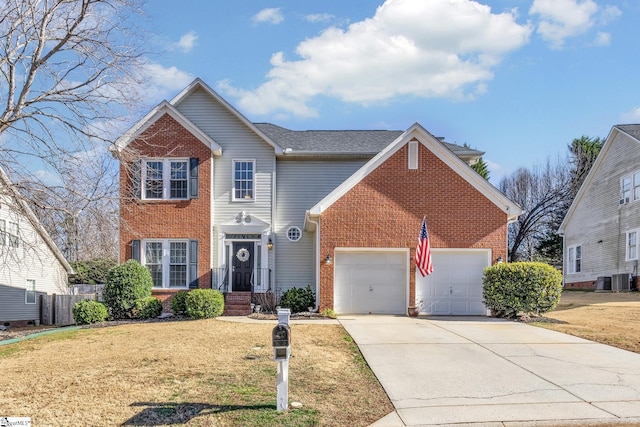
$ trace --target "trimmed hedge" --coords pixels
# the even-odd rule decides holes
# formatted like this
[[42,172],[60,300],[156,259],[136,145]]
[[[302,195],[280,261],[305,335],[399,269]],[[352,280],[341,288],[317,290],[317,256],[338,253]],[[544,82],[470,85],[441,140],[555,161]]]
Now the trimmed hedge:
[[107,275],[107,282],[103,290],[103,300],[109,309],[111,316],[116,319],[129,318],[135,317],[134,311],[136,307],[136,301],[143,298],[150,297],[153,283],[150,271],[135,260],[128,260],[125,263],[112,268]]
[[560,299],[562,291],[562,274],[553,267],[547,264],[538,262],[516,262],[514,263],[501,263],[485,268],[483,278],[483,296],[485,305],[497,316],[511,318],[515,317],[520,313],[537,315],[551,311],[556,307]]
[[184,290],[180,290],[172,298],[170,302],[170,307],[174,314],[180,315],[184,315],[187,311],[186,304],[186,299],[188,292]]
[[107,308],[103,303],[93,300],[85,300],[75,303],[72,309],[73,317],[76,324],[91,324],[105,321],[108,317],[108,312]]
[[144,319],[148,319],[158,317],[162,312],[163,305],[161,301],[154,297],[152,296],[139,299],[135,302],[134,314],[136,318]]
[[189,317],[196,319],[220,317],[224,310],[224,298],[222,293],[213,289],[195,289],[187,293],[186,300],[186,311]]
[[308,284],[306,288],[292,288],[284,292],[280,300],[280,306],[290,308],[291,313],[307,312],[308,307],[315,307],[315,295]]

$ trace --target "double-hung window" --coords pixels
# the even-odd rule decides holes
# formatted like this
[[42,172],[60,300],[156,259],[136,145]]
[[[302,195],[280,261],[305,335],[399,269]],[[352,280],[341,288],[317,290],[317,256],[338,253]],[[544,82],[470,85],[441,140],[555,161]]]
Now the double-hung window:
[[581,245],[575,245],[568,248],[568,252],[567,265],[568,273],[572,274],[573,273],[581,273],[582,257],[582,249]]
[[631,178],[630,176],[626,176],[621,179],[621,183],[620,204],[628,203],[631,199],[630,200],[631,194]]
[[36,304],[36,284],[35,280],[29,279],[27,279],[26,282],[25,300],[25,304]]
[[189,199],[189,194],[188,190],[189,182],[189,159],[149,159],[143,161],[142,168],[142,194],[144,199],[156,200],[167,199]]
[[145,266],[150,270],[154,288],[185,288],[188,286],[189,246],[189,241],[185,240],[148,240],[144,242],[144,257],[142,261]]
[[7,242],[6,229],[6,222],[4,219],[0,219],[0,246],[6,246]]
[[19,247],[19,226],[17,222],[13,222],[9,221],[7,227],[7,236],[8,246],[15,248]]
[[255,160],[233,160],[233,201],[253,201],[255,192]]
[[633,260],[638,260],[638,230],[633,230],[626,233],[626,261]]

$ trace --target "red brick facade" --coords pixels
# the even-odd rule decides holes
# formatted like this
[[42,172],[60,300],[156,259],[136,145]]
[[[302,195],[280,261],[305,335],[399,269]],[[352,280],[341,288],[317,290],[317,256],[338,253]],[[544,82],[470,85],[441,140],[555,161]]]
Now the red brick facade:
[[[507,258],[507,215],[423,145],[419,144],[419,169],[408,170],[408,145],[403,147],[372,172],[325,211],[320,218],[321,230],[320,255],[322,259],[328,254],[335,258],[335,247],[389,248],[409,248],[412,262],[422,218],[426,215],[432,248],[488,248],[492,250],[492,259]],[[333,307],[333,295],[334,265],[320,263],[320,310]],[[415,299],[415,264],[411,262],[410,279],[410,302]]]
[[[123,157],[133,159],[140,157],[163,158],[173,157],[178,158],[199,158],[199,191],[198,198],[178,201],[153,201],[137,200],[131,196],[132,183],[128,166],[125,161],[121,161],[120,174],[121,202],[120,207],[120,261],[124,262],[132,257],[132,241],[148,238],[164,239],[168,238],[197,240],[199,244],[198,265],[199,287],[209,289],[211,282],[210,261],[211,235],[211,190],[212,154],[209,148],[178,123],[170,115],[165,114],[146,130],[143,135],[130,143],[123,154]],[[171,290],[159,290],[152,292],[166,305],[164,310],[168,311],[168,300],[177,291]]]

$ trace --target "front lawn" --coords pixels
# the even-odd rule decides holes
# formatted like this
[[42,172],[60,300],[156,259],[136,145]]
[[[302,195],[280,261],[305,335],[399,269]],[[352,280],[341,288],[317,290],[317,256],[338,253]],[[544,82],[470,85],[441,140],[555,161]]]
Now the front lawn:
[[366,426],[394,410],[391,403],[348,335],[340,325],[292,325],[292,357],[289,364],[289,400],[302,403],[302,408],[280,413],[276,411],[276,363],[272,359],[271,334],[274,323],[239,323],[213,319],[206,320],[132,324],[56,333],[14,344],[0,346],[0,400],[1,416],[30,416],[34,425],[73,425],[94,426],[117,425],[266,426],[310,426],[323,425]]

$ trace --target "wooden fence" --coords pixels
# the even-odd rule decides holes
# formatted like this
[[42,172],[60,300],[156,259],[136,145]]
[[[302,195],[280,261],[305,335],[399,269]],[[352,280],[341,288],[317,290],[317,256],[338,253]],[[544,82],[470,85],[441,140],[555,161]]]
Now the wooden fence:
[[58,325],[62,326],[75,324],[72,311],[74,304],[86,299],[94,299],[89,295],[59,295],[53,294],[51,295],[41,295],[41,307],[40,320],[42,325]]

